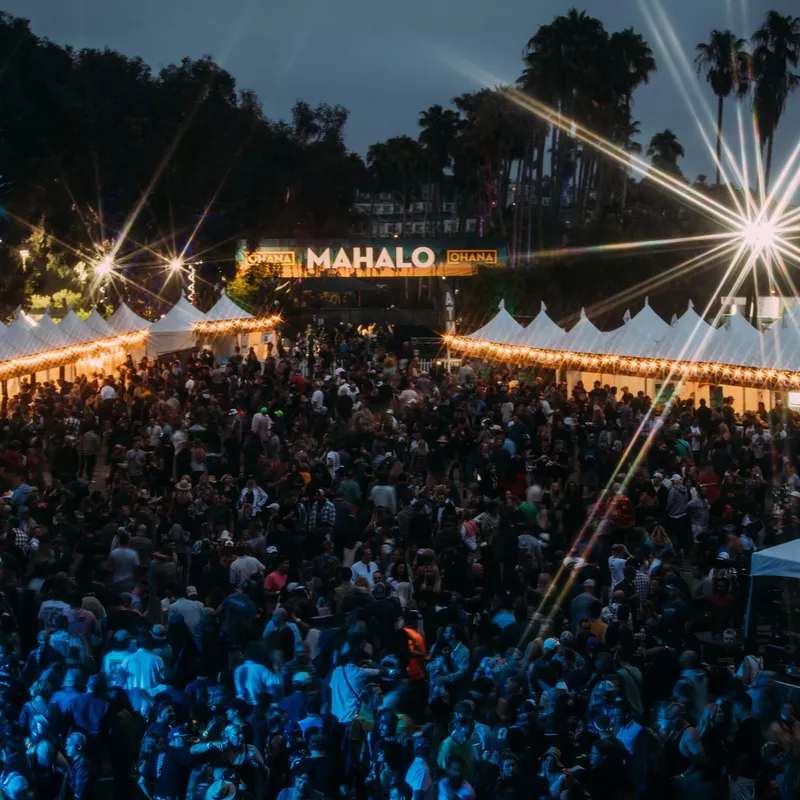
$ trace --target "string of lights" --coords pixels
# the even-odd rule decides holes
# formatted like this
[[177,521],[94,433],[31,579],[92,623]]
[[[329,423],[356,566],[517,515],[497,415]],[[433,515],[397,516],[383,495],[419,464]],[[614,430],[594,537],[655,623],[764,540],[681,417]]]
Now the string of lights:
[[539,366],[553,369],[566,368],[606,372],[648,378],[680,375],[684,379],[696,379],[707,383],[712,381],[729,385],[782,388],[800,387],[800,372],[760,368],[753,368],[719,363],[679,361],[643,358],[632,358],[614,354],[610,355],[547,350],[524,346],[498,344],[490,341],[445,334],[443,339],[446,346],[452,351],[485,360],[501,361],[520,366]]
[[0,381],[34,373],[38,371],[74,363],[85,359],[98,358],[129,348],[143,345],[148,333],[147,328],[142,330],[124,334],[115,337],[62,348],[14,359],[0,363]]
[[195,322],[194,329],[198,334],[209,335],[229,335],[241,333],[270,330],[278,326],[283,321],[279,315],[274,315],[269,317],[250,319],[237,319]]

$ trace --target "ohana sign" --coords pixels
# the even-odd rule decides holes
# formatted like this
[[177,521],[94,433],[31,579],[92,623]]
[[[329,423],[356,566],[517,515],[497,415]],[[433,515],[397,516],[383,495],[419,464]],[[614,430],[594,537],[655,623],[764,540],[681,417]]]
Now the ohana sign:
[[455,249],[448,240],[447,247],[437,247],[430,244],[419,244],[413,240],[386,246],[365,245],[301,246],[263,246],[249,252],[242,248],[239,254],[239,270],[245,272],[258,267],[265,267],[276,276],[287,278],[302,278],[346,276],[355,277],[418,277],[434,275],[460,276],[475,275],[479,266],[503,267],[505,259],[504,245],[500,248],[474,248]]

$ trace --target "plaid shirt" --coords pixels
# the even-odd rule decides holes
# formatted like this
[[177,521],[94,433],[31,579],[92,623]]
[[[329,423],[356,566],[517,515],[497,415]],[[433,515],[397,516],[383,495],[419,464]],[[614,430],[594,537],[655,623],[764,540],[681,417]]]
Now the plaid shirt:
[[27,554],[29,547],[29,538],[27,533],[22,528],[17,527],[12,530],[15,537],[15,543],[18,548]]
[[320,509],[319,503],[315,501],[311,504],[309,512],[309,531],[315,532],[320,528],[326,526],[330,529],[333,527],[336,513],[334,504],[329,500],[325,499]]
[[65,430],[66,435],[76,437],[79,435],[81,423],[80,419],[78,417],[70,415],[64,422]]
[[642,601],[648,599],[651,591],[651,580],[649,576],[641,571],[637,570],[634,577],[634,582],[639,601]]

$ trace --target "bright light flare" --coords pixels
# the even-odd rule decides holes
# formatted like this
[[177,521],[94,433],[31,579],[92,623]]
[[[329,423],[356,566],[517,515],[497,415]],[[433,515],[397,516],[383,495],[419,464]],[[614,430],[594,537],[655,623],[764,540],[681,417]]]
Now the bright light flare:
[[778,235],[778,228],[773,220],[770,219],[761,221],[757,220],[753,221],[749,221],[742,226],[741,235],[744,242],[753,252],[759,254],[766,249],[771,249],[777,247],[780,242]]
[[94,269],[97,276],[103,278],[111,274],[114,268],[114,263],[111,256],[105,256],[94,264]]
[[171,260],[169,264],[169,269],[173,272],[178,272],[183,269],[184,265],[182,259],[178,258],[174,258],[176,259]]

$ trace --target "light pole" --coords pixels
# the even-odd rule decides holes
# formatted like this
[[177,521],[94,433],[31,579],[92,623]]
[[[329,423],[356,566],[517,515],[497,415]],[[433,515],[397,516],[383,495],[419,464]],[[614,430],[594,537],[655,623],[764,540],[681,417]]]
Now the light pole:
[[186,271],[188,275],[188,300],[194,306],[196,294],[196,266],[203,263],[202,261],[185,263],[182,258],[178,257],[173,259],[169,263],[169,270],[175,274]]
[[99,283],[98,299],[100,303],[104,302],[106,298],[106,292],[109,281],[114,268],[114,263],[111,256],[105,256],[94,263],[94,271]]
[[30,250],[22,248],[24,249],[20,249],[19,254],[22,261],[23,271],[25,270],[27,261],[30,256]]

